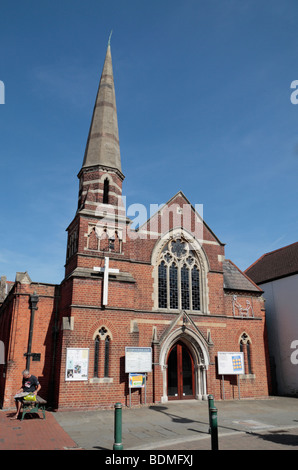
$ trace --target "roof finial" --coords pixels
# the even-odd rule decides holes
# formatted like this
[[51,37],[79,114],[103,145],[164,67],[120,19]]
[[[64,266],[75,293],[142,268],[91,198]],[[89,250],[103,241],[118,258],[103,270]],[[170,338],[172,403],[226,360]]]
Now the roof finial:
[[111,38],[113,31],[113,30],[111,30],[111,32],[109,36],[108,45],[109,47],[110,45]]

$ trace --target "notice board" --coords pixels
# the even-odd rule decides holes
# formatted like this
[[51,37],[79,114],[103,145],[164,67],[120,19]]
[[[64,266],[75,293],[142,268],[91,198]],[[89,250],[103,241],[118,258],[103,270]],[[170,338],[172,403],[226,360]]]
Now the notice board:
[[67,348],[66,359],[66,364],[65,381],[78,381],[87,380],[88,378],[89,348]]
[[244,358],[242,352],[218,352],[218,375],[237,375],[244,374]]
[[152,371],[152,347],[125,347],[125,373],[143,373]]

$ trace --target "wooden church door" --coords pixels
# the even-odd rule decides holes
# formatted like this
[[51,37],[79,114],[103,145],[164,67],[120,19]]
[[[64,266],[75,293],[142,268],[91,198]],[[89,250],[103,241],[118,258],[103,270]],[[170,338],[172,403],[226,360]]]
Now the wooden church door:
[[194,367],[192,355],[186,345],[181,342],[177,342],[171,349],[168,356],[167,365],[167,391],[169,400],[188,399],[194,398],[195,393],[194,388]]

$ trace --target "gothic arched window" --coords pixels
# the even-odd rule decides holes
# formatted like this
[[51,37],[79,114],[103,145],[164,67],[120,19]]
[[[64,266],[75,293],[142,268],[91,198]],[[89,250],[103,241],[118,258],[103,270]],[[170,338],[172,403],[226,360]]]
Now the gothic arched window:
[[201,311],[201,286],[200,265],[194,252],[189,243],[180,238],[168,241],[161,254],[158,267],[158,307],[164,309],[169,309],[197,311]]
[[105,341],[105,347],[104,364],[104,377],[109,377],[109,365],[110,353],[109,355],[110,347],[110,337],[108,336],[106,336]]
[[[94,358],[93,377],[98,378],[100,374],[100,370],[103,370],[103,377],[109,377],[110,350],[110,346],[111,338],[109,332],[103,325],[98,331],[95,337],[94,342]],[[100,345],[102,342],[103,346]]]
[[243,352],[244,358],[245,373],[248,374],[253,374],[252,367],[252,356],[251,345],[251,341],[249,337],[246,333],[241,334],[240,343],[240,352]]
[[97,335],[94,342],[94,367],[93,376],[95,377],[99,377],[99,350],[100,342],[99,335]]

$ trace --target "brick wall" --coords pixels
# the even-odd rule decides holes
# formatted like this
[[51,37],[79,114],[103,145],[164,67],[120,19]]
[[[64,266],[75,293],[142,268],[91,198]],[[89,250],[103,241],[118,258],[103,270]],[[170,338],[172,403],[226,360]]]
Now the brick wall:
[[56,306],[57,286],[42,284],[24,284],[16,283],[7,300],[3,305],[0,317],[0,337],[3,341],[5,345],[5,356],[6,364],[1,367],[0,383],[1,383],[1,399],[3,408],[14,406],[13,396],[22,383],[22,372],[26,367],[26,358],[24,355],[28,350],[28,343],[30,324],[31,311],[30,304],[30,296],[35,292],[39,296],[38,309],[35,313],[31,352],[40,354],[40,361],[30,361],[30,372],[38,377],[42,387],[40,395],[45,397],[49,397],[52,367],[53,349],[53,332],[55,320]]

